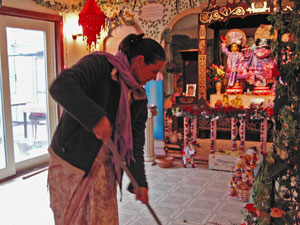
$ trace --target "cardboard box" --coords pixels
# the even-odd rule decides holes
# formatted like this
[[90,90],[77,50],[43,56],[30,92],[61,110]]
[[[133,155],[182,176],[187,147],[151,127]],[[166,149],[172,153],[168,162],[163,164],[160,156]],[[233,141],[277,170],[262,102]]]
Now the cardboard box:
[[230,171],[231,173],[232,167],[235,163],[237,159],[237,156],[235,155],[216,154],[215,154],[209,154],[209,169],[220,170],[226,171]]

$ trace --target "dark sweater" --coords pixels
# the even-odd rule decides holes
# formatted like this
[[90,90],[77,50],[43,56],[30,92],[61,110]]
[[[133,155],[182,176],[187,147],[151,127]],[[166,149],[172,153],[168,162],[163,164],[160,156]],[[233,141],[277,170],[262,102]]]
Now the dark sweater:
[[[56,154],[74,166],[83,170],[87,175],[90,170],[97,154],[102,145],[102,141],[96,138],[92,129],[104,115],[108,117],[112,125],[114,125],[120,96],[120,86],[118,82],[112,79],[111,72],[113,67],[104,56],[96,55],[89,55],[82,60],[70,69],[63,71],[52,84],[49,91],[54,100],[62,106],[64,110],[56,129],[52,139],[51,146]],[[133,175],[141,187],[147,187],[145,174],[143,148],[145,141],[145,129],[147,117],[147,99],[144,93],[139,92],[139,95],[135,94],[131,106],[131,118],[133,137],[133,151],[135,162],[131,162],[128,166]]]

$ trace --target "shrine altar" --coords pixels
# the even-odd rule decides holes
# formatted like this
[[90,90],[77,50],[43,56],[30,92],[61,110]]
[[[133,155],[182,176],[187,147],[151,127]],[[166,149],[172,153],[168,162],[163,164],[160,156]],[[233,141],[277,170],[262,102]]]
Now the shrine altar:
[[[240,113],[239,118],[231,118],[231,148],[230,150],[234,152],[237,151],[244,152],[245,150],[245,142],[246,134],[245,130],[246,126],[245,114],[241,114]],[[218,116],[216,117],[211,119],[210,122],[210,153],[215,153],[217,148],[217,140],[216,136],[217,132],[216,126],[217,128],[217,121],[219,118]],[[260,121],[260,150],[261,152],[265,152],[267,147],[267,118],[261,118]],[[240,136],[240,142],[238,147],[237,145],[237,140],[236,140],[238,133]],[[239,125],[238,127],[238,123],[239,121]]]
[[[242,105],[246,108],[248,108],[252,102],[253,103],[259,104],[264,101],[264,105],[269,102],[273,102],[273,101],[275,97],[274,95],[259,95],[247,94],[231,95],[227,94],[228,98],[229,104],[237,98],[237,96],[241,99]],[[214,107],[216,102],[219,100],[224,104],[224,95],[226,94],[216,95],[218,94],[214,94],[210,95],[210,106],[213,107]]]

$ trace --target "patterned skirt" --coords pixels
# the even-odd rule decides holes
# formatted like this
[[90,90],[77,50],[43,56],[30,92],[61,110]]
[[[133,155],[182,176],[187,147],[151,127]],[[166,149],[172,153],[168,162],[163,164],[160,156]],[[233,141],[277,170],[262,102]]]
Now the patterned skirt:
[[[92,169],[87,177],[83,178],[84,172],[65,161],[56,155],[50,147],[49,150],[50,155],[49,164],[48,181],[50,197],[50,206],[53,212],[56,225],[119,225],[118,219],[117,190],[117,185],[116,181],[112,175],[113,170],[109,150],[103,147],[100,152],[95,161]],[[93,175],[92,170],[96,168]],[[83,185],[88,181],[88,185]]]

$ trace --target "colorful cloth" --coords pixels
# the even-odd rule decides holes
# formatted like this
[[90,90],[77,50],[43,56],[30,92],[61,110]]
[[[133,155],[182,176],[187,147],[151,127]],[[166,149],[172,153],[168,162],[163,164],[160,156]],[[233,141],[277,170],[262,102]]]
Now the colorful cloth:
[[[102,148],[95,162],[91,171],[88,176],[84,178],[84,171],[81,170],[73,166],[56,155],[50,147],[49,149],[50,155],[49,164],[48,181],[50,196],[50,206],[54,214],[55,221],[55,225],[104,225],[102,224],[118,225],[118,209],[116,195],[116,180],[112,178],[112,168],[111,157],[108,149]],[[87,180],[89,184],[85,190],[80,189]],[[72,218],[67,224],[67,218]],[[95,174],[92,177],[91,174]]]
[[222,43],[222,51],[228,56],[227,60],[226,77],[228,77],[229,78],[228,85],[233,87],[237,79],[247,78],[247,71],[240,63],[244,60],[244,56],[242,52],[233,52],[229,51],[226,45],[226,43]]
[[261,48],[254,50],[251,55],[248,62],[248,70],[249,76],[247,81],[255,86],[264,86],[267,84],[266,80],[271,80],[272,78],[272,69],[273,69],[275,65],[274,61],[270,58],[271,50],[266,48]]

